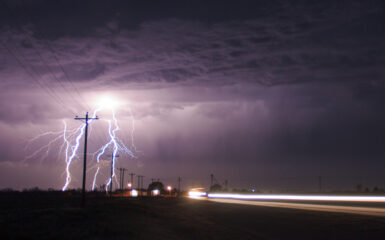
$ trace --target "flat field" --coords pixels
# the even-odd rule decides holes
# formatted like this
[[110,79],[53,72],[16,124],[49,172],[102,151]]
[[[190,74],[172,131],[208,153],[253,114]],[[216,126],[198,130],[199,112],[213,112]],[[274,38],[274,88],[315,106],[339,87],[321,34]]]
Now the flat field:
[[289,209],[227,204],[183,198],[130,198],[116,197],[110,198],[96,195],[88,196],[86,209],[79,208],[80,196],[75,193],[71,194],[58,192],[13,192],[0,194],[0,239],[146,239],[340,239],[383,239],[385,235],[385,218],[350,214],[319,212]]

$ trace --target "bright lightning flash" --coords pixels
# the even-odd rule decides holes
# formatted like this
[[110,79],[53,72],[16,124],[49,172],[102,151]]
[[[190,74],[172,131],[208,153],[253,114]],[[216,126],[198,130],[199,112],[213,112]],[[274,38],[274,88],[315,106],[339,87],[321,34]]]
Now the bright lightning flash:
[[[90,168],[92,169],[96,169],[92,184],[92,190],[95,189],[100,170],[107,165],[105,160],[102,161],[101,157],[106,154],[107,149],[112,152],[110,163],[112,166],[112,176],[105,180],[106,184],[106,192],[113,179],[116,179],[115,168],[118,152],[133,158],[137,156],[124,144],[122,140],[118,138],[117,133],[120,129],[116,115],[115,109],[123,104],[106,95],[100,99],[98,103],[98,107],[94,110],[90,118],[95,118],[98,112],[103,110],[111,112],[112,119],[105,119],[108,123],[108,139],[106,143],[100,147],[97,151],[92,154],[96,161],[95,165]],[[43,153],[44,158],[47,158],[52,146],[61,139],[63,142],[60,147],[59,156],[64,155],[65,165],[66,163],[65,174],[66,176],[64,185],[61,189],[64,191],[68,189],[71,183],[71,165],[74,160],[79,160],[79,148],[81,144],[81,140],[84,136],[86,124],[85,122],[77,128],[69,130],[65,121],[63,121],[64,127],[63,131],[57,132],[52,132],[52,131],[41,134],[28,141],[26,147],[27,149],[32,142],[44,137],[53,135],[54,138],[31,154],[27,156],[25,160],[36,157],[38,155]],[[132,120],[131,139],[131,145],[136,151],[133,139],[134,125],[133,117],[130,110]],[[89,126],[93,123],[94,119],[90,119],[88,122]]]

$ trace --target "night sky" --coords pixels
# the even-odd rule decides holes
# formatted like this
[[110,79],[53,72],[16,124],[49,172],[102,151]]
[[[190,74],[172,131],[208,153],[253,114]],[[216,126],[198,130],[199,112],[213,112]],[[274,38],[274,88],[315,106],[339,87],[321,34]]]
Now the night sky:
[[[132,147],[132,111],[135,121],[134,137],[137,157],[120,156],[118,165],[145,176],[145,184],[152,178],[159,178],[166,184],[176,184],[177,177],[181,175],[184,187],[194,184],[207,186],[212,172],[221,184],[227,178],[230,188],[253,187],[264,190],[318,190],[318,176],[322,176],[324,189],[354,189],[357,183],[370,187],[385,186],[385,3],[381,1],[146,1],[0,0],[0,188],[10,187],[20,189],[33,187],[61,189],[64,183],[64,156],[58,154],[61,142],[57,142],[48,153],[44,151],[31,158],[26,157],[49,142],[52,136],[43,137],[29,144],[27,140],[47,131],[62,132],[64,119],[70,127],[77,127],[82,123],[73,119],[75,115],[84,116],[86,111],[92,112],[100,97],[109,96],[123,103],[116,111],[121,130],[118,136]],[[106,139],[106,121],[110,113],[101,112],[89,136],[89,152],[95,151]],[[78,159],[74,161],[71,188],[81,187],[81,147]],[[86,181],[88,186],[91,182],[92,168]],[[90,167],[94,160],[89,156]]]

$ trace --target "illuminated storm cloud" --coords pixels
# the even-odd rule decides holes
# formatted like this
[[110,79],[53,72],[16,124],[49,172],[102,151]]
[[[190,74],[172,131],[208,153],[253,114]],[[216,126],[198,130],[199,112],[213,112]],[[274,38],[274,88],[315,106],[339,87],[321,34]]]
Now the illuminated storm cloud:
[[[350,187],[359,183],[371,185],[381,182],[384,154],[382,137],[385,133],[383,66],[384,54],[383,8],[379,7],[380,1],[369,3],[354,0],[341,5],[332,1],[290,4],[285,1],[270,1],[264,4],[241,1],[235,4],[224,1],[219,6],[203,2],[184,7],[181,3],[130,6],[118,1],[113,4],[91,1],[84,1],[75,5],[80,15],[73,13],[73,6],[65,1],[60,4],[43,1],[20,2],[6,1],[13,14],[1,8],[0,63],[0,125],[1,187],[25,188],[35,186],[61,188],[65,177],[65,161],[53,153],[21,161],[47,143],[48,136],[29,145],[27,151],[21,151],[28,140],[44,132],[62,130],[64,119],[69,130],[81,126],[73,118],[94,110],[101,96],[109,95],[126,101],[132,109],[119,108],[116,113],[124,142],[131,142],[131,113],[135,119],[135,144],[143,156],[127,161],[126,167],[147,176],[175,179],[180,175],[185,178],[185,184],[201,182],[207,184],[209,174],[214,172],[219,179],[228,179],[235,185],[247,187],[247,183],[254,182],[263,188],[299,186],[312,189],[318,175],[323,175],[331,185],[338,187]],[[101,113],[95,129],[91,130],[89,146],[92,153],[108,140],[108,113]],[[80,186],[80,160],[74,166],[73,187]],[[89,173],[87,182],[92,184],[94,175]],[[108,172],[102,172],[102,178],[108,178]],[[60,151],[61,144],[55,143]]]

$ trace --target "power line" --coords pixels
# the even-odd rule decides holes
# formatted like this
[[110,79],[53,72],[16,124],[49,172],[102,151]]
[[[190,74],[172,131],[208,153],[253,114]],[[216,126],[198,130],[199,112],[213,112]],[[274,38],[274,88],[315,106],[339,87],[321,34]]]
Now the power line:
[[[74,89],[76,93],[80,98],[86,106],[86,108],[91,109],[91,108],[87,103],[83,97],[80,93],[78,89],[73,82],[69,77],[67,73],[64,69],[64,68],[60,62],[58,57],[57,56],[57,55],[53,48],[51,48],[50,44],[45,40],[42,41],[46,43],[46,45],[51,52],[54,57],[55,60],[62,72],[63,72],[64,76],[66,79]],[[44,36],[45,35],[42,35],[43,39],[45,39]],[[83,106],[82,106],[83,108],[85,107]]]
[[32,68],[30,69],[26,66],[6,44],[2,43],[0,43],[2,46],[4,48],[13,56],[20,66],[24,69],[27,74],[31,76],[32,80],[42,89],[52,98],[60,105],[73,114],[75,114],[76,113],[69,108],[67,106],[64,102],[51,88],[47,86],[43,83],[39,81],[38,77],[39,75],[36,70]]
[[[43,32],[40,28],[36,21],[33,21],[36,30],[41,37],[43,43],[49,50],[54,58],[55,61],[58,65],[60,69],[63,73],[63,75],[67,81],[68,82],[69,82],[72,87],[77,95],[78,95],[80,99],[86,106],[86,108],[84,108],[84,107],[80,101],[79,103],[76,99],[75,101],[80,104],[82,108],[87,109],[91,109],[91,108],[87,103],[83,97],[80,93],[78,89],[73,82],[69,77],[63,66],[60,61],[58,55],[54,49],[55,48],[52,48],[50,44]],[[61,81],[55,77],[55,79],[56,79],[59,81]],[[71,94],[72,96],[72,92],[70,92]]]
[[[82,106],[82,103],[81,103],[74,98],[72,93],[63,85],[62,81],[56,77],[51,68],[46,62],[39,50],[36,48],[28,35],[24,35],[34,50],[36,54],[40,59],[44,66],[48,71],[53,78],[58,82],[60,86],[75,102],[78,105],[85,109],[87,109]],[[80,95],[76,88],[73,84],[68,77],[68,76],[61,65],[53,50],[45,39],[45,37],[36,24],[35,23],[35,28],[36,30],[42,38],[43,41],[51,52],[55,59],[57,63],[59,63],[60,67],[63,72],[65,77],[70,81],[75,89],[79,94],[80,98],[85,102],[83,98]],[[7,9],[9,14],[14,16],[13,17],[16,19],[16,23],[21,33],[23,33],[23,28],[18,23],[19,18],[7,4],[2,1],[2,3]]]
[[[42,80],[41,76],[43,75],[39,73],[38,72],[38,71],[32,67],[31,66],[31,71],[35,74],[31,74],[28,70],[28,68],[16,55],[5,43],[1,43],[4,48],[15,58],[19,65],[23,67],[25,70],[27,74],[31,75],[33,79],[38,85],[40,87],[46,91],[53,99],[65,108],[74,114],[76,113],[70,109],[69,109],[59,95],[45,83],[41,83],[44,81],[39,81],[39,75],[41,80]],[[1,0],[0,2],[4,7],[8,9],[8,13],[12,15],[17,19],[12,10],[5,2]],[[35,51],[40,57],[41,58],[40,54],[35,47],[31,44],[32,47]],[[24,60],[26,62],[27,62],[25,57],[24,54],[20,54]],[[22,27],[18,26],[18,27],[22,33]]]

